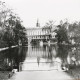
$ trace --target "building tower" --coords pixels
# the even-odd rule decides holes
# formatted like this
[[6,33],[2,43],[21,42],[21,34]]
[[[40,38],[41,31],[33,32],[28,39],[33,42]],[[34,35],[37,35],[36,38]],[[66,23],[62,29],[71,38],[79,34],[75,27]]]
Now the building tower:
[[40,24],[38,18],[37,20],[36,27],[40,27]]

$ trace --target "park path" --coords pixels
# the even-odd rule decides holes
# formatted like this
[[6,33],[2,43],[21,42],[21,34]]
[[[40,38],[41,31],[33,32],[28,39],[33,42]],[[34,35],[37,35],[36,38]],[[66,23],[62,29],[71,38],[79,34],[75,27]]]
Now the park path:
[[65,72],[61,71],[53,70],[49,71],[24,71],[18,72],[13,75],[13,77],[10,77],[12,78],[8,80],[74,80],[72,77]]

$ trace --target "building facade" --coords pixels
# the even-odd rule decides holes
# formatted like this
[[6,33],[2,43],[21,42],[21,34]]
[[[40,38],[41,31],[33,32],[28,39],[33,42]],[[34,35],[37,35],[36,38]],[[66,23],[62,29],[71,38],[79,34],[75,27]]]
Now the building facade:
[[[36,27],[34,28],[27,28],[26,31],[27,36],[28,40],[28,43],[36,41],[36,42],[39,41],[37,42],[43,41],[44,42],[49,40],[50,38],[51,33],[48,28],[44,28],[46,29],[44,31],[42,26],[41,28],[40,25],[37,21]],[[55,32],[53,32],[51,38],[54,39],[55,39],[55,34],[56,36]]]

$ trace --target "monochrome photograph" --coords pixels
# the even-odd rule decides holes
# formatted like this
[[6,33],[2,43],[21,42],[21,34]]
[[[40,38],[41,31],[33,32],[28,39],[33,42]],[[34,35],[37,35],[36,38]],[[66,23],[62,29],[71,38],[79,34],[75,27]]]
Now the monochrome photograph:
[[80,9],[80,0],[0,0],[0,80],[79,80],[80,78]]

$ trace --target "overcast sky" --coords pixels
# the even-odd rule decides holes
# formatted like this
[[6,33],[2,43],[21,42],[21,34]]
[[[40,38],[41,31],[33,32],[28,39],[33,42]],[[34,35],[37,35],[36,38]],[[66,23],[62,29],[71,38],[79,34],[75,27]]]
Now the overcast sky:
[[57,22],[54,24],[56,24],[61,20],[65,20],[63,19],[68,18],[70,22],[71,21],[75,21],[75,20],[79,21],[80,19],[80,0],[1,0],[3,1],[12,8],[14,9],[17,14],[19,14],[19,15],[23,21],[23,23],[25,27],[35,27],[36,25],[37,19],[38,17],[41,26],[44,26],[47,21],[48,23],[48,20],[52,20]]

